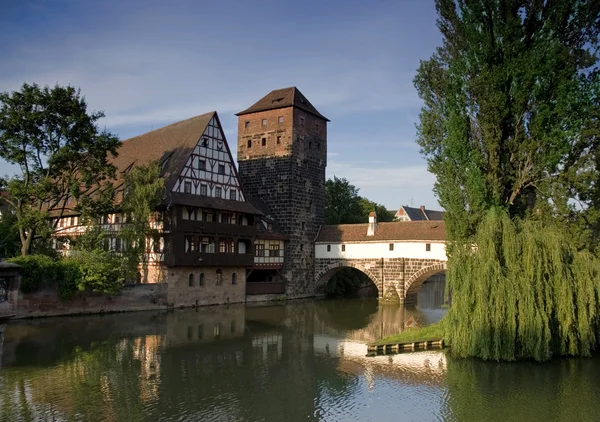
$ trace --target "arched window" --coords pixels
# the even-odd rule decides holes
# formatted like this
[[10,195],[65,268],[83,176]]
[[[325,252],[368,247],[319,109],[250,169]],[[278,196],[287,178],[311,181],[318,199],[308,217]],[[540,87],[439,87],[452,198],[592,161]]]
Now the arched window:
[[234,272],[232,275],[232,282],[231,280],[232,285],[236,285],[237,283],[237,274]]
[[216,285],[219,286],[222,284],[222,271],[221,269],[217,269],[216,274]]
[[200,273],[199,280],[199,286],[204,286],[204,277],[205,279],[204,273]]
[[188,283],[189,283],[189,287],[193,287],[194,285],[194,275],[192,272],[189,276]]

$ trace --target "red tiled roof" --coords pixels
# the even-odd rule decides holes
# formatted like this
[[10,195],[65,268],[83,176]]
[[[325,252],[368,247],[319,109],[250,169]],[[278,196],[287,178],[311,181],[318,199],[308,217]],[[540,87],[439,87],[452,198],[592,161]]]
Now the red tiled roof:
[[319,243],[331,243],[361,241],[446,241],[445,225],[443,221],[407,221],[405,222],[384,222],[377,224],[376,232],[374,236],[367,236],[367,232],[368,224],[356,224],[326,225],[322,226],[316,240]]
[[316,109],[296,87],[290,87],[272,91],[250,107],[236,114],[238,116],[257,112],[289,107],[294,106],[327,121],[330,121],[326,117],[319,113]]

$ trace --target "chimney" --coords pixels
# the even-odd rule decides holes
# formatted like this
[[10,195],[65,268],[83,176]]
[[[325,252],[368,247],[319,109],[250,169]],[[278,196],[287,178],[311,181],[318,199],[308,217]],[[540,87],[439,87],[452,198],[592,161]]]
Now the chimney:
[[421,205],[420,208],[421,211],[426,220],[430,220],[429,219],[427,215],[425,210],[425,206],[423,205]]
[[371,212],[369,215],[369,221],[368,225],[367,236],[374,236],[375,232],[376,232],[377,224],[376,212]]

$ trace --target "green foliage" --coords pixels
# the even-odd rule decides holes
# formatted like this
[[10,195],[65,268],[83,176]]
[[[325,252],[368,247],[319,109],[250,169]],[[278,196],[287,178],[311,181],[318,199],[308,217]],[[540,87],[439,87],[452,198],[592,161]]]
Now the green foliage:
[[21,266],[21,281],[20,290],[25,293],[29,293],[34,292],[42,288],[54,285],[57,281],[57,265],[55,260],[48,256],[42,255],[29,255],[16,257],[6,260]]
[[368,217],[371,212],[376,211],[378,222],[386,222],[393,221],[394,214],[390,212],[382,205],[378,204],[358,195],[359,189],[357,188],[344,178],[339,178],[335,177],[326,181],[326,207],[325,212],[326,220],[326,224],[347,224],[364,223],[368,222]]
[[112,198],[111,184],[108,179],[114,175],[115,168],[108,161],[110,155],[115,156],[120,141],[110,133],[99,131],[95,123],[105,115],[101,112],[88,114],[86,101],[75,88],[57,86],[53,88],[24,84],[20,91],[0,94],[0,157],[10,163],[19,166],[20,174],[4,182],[8,195],[7,201],[15,208],[21,245],[21,254],[30,254],[33,240],[38,237],[49,237],[53,228],[48,225],[48,208],[61,216],[68,204],[80,212],[91,213],[97,207],[104,207]]
[[326,224],[350,224],[363,222],[363,212],[358,194],[359,189],[352,185],[345,178],[339,178],[335,177],[332,179],[328,179],[325,186],[326,192],[325,207],[325,212]]
[[[598,61],[600,2],[561,0],[550,2],[514,0],[507,2],[484,0],[465,2],[454,0],[437,0],[438,24],[443,36],[443,46],[428,60],[421,63],[414,83],[425,104],[421,112],[417,138],[431,170],[437,177],[435,191],[446,213],[445,220],[450,240],[465,240],[472,234],[488,209],[493,206],[506,206],[511,216],[526,216],[534,206],[547,209],[547,214],[560,214],[566,219],[575,209],[569,205],[569,198],[581,199],[571,180],[583,170],[591,170],[586,180],[598,180],[598,160],[586,160],[593,165],[585,169],[576,150],[587,151],[596,158],[597,130],[583,137],[585,129],[597,126],[599,100],[600,74],[597,68],[592,68]],[[565,178],[567,170],[574,174]]]
[[401,333],[386,337],[381,339],[376,342],[378,344],[387,344],[409,342],[436,340],[445,339],[445,334],[446,330],[445,323],[445,319],[442,320],[434,324],[419,328],[411,328],[407,329]]
[[152,163],[147,166],[134,167],[125,177],[125,188],[122,209],[123,213],[128,216],[127,223],[120,234],[127,247],[123,255],[123,260],[126,272],[126,278],[134,280],[139,264],[146,271],[147,259],[150,243],[157,244],[159,240],[159,233],[155,225],[156,220],[155,215],[157,207],[165,196],[164,180],[160,175],[161,169],[157,163]]
[[500,360],[527,358],[545,360],[554,355],[588,355],[597,344],[599,263],[591,254],[600,235],[600,158],[598,145],[600,106],[600,72],[597,67],[600,42],[600,1],[564,0],[549,2],[473,0],[435,0],[444,43],[430,59],[421,63],[414,83],[424,103],[418,128],[418,142],[437,180],[434,189],[445,212],[449,256],[447,282],[453,293],[448,336],[455,356]]
[[111,252],[97,251],[77,251],[73,256],[57,260],[45,255],[34,255],[20,256],[7,260],[21,266],[22,277],[20,290],[25,293],[32,293],[41,289],[56,287],[62,300],[69,300],[76,291],[90,290],[110,294],[118,294],[122,286],[121,267],[120,260]]
[[92,251],[78,251],[71,256],[63,260],[63,267],[74,271],[78,270],[80,276],[75,282],[77,289],[81,291],[88,290],[115,295],[119,293],[123,284],[122,270],[120,260],[118,256],[111,251],[94,250]]
[[17,225],[17,218],[15,214],[8,212],[7,213],[3,213],[0,219],[0,257],[6,258],[13,257],[19,254],[20,250],[20,242],[19,233]]
[[361,197],[359,201],[362,209],[363,222],[368,222],[368,217],[370,213],[374,211],[376,212],[377,220],[379,222],[392,222],[394,219],[394,213],[387,210],[385,206],[381,204],[376,203],[367,199],[368,198]]
[[505,211],[493,208],[483,220],[473,239],[474,249],[469,245],[456,249],[450,259],[447,274],[448,287],[452,292],[452,305],[447,315],[447,339],[452,343],[452,354],[458,357],[476,356],[488,360],[534,359],[541,362],[555,356],[589,356],[598,343],[597,335],[600,331],[600,260],[586,251],[577,251],[568,233],[556,226],[530,220],[511,219]]

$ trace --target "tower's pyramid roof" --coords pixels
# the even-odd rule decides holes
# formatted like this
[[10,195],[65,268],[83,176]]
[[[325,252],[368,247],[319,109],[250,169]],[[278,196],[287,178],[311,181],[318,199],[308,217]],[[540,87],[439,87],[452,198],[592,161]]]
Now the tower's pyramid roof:
[[278,89],[272,91],[250,107],[236,114],[238,116],[258,112],[294,106],[327,121],[330,120],[317,111],[317,110],[296,87],[287,87],[289,88]]

